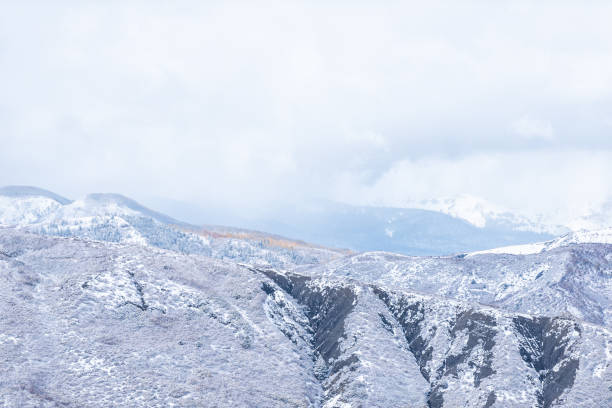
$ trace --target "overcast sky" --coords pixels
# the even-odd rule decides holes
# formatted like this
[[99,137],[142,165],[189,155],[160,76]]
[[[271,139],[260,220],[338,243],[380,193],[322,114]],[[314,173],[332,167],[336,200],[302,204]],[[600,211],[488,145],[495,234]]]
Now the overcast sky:
[[610,197],[612,185],[612,5],[610,1],[560,1],[294,2],[18,1],[0,0],[0,184],[33,184],[75,198],[88,192],[118,192],[135,197],[157,196],[246,211],[303,200],[335,200],[351,203],[401,206],[410,201],[468,193],[525,213],[553,211],[579,212]]

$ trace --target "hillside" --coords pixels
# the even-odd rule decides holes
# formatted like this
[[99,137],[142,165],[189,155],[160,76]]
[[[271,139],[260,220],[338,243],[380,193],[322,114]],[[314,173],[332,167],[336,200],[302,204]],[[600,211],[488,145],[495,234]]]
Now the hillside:
[[[600,407],[612,404],[612,335],[609,328],[565,313],[546,315],[509,311],[507,307],[494,307],[468,300],[462,301],[409,289],[408,276],[403,287],[375,282],[359,271],[352,277],[310,271],[308,275],[240,265],[200,256],[186,255],[147,246],[47,237],[4,229],[0,230],[0,320],[3,330],[0,336],[1,374],[0,392],[5,407],[70,406],[185,406],[283,407],[414,406],[445,407]],[[600,264],[601,275],[610,283],[610,261]],[[607,297],[606,287],[590,286],[594,293]],[[609,247],[599,249],[609,258]],[[505,258],[498,256],[496,264],[503,264]]]

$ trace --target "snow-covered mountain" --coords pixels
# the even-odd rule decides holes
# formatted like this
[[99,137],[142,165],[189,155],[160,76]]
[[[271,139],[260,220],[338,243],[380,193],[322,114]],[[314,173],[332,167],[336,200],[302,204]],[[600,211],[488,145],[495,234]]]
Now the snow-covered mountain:
[[32,187],[20,186],[9,186],[0,188],[0,225],[24,225],[31,224],[42,221],[43,219],[59,210],[62,206],[70,204],[70,200],[67,199],[45,190]]
[[571,244],[586,243],[597,243],[612,244],[612,227],[599,230],[582,230],[571,232],[552,240],[529,244],[501,247],[495,248],[488,250],[474,252],[470,255],[491,253],[502,254],[510,254],[521,255],[534,254],[560,247],[567,246]]
[[[0,403],[7,407],[70,406],[88,407],[143,406],[321,407],[326,408],[367,407],[612,407],[612,230],[580,231],[539,243],[445,256],[407,256],[384,252],[348,253],[264,233],[228,227],[201,227],[183,223],[117,194],[93,194],[74,202],[41,189],[13,187],[0,190],[0,359]],[[420,248],[450,244],[475,230],[491,232],[491,226],[477,227],[454,217],[433,211],[340,207],[312,224],[346,235],[356,216],[373,237],[362,236],[365,243],[376,238],[381,224],[387,237],[407,239],[400,231],[419,230],[410,242],[427,241]],[[443,230],[446,240],[431,239]]]
[[517,213],[490,202],[484,199],[466,194],[462,194],[455,197],[452,197],[408,202],[406,206],[412,208],[418,208],[441,212],[459,219],[462,219],[479,228],[494,227],[501,227],[512,230],[538,232],[559,235],[568,231],[568,225],[558,225],[549,221],[545,221],[543,216],[531,218]]
[[279,267],[297,264],[316,263],[342,255],[344,252],[316,246],[278,236],[251,231],[216,227],[202,227],[192,226],[147,208],[128,198],[117,194],[91,194],[80,200],[71,201],[41,189],[14,186],[0,190],[0,224],[45,235],[72,237],[111,242],[147,245],[188,254],[197,254],[243,262]]
[[[0,224],[23,228],[43,234],[61,236],[77,236],[89,239],[117,242],[146,244],[187,253],[194,253],[252,263],[257,258],[265,264],[277,267],[290,264],[315,263],[335,257],[341,252],[327,248],[345,248],[356,251],[382,250],[412,255],[441,255],[490,249],[496,247],[545,241],[554,237],[550,234],[510,228],[501,224],[477,227],[464,220],[440,212],[416,209],[401,209],[377,207],[358,207],[331,203],[276,212],[274,219],[254,223],[247,227],[271,232],[275,235],[234,228],[209,226],[197,227],[149,209],[126,197],[116,194],[91,194],[82,199],[71,201],[44,190],[28,187],[8,187],[6,196],[0,189]],[[296,237],[323,247],[285,238],[284,236]]]
[[572,244],[539,254],[523,256],[488,254],[466,257],[408,257],[382,253],[353,254],[325,265],[282,271],[159,249],[151,246],[43,236],[9,228],[0,229],[0,337],[0,400],[6,408],[49,406],[112,407],[116,406],[151,407],[385,407],[604,407],[612,405],[612,335],[609,324],[612,271],[612,246],[600,244]]
[[555,235],[545,232],[519,228],[517,225],[499,222],[479,227],[463,219],[437,211],[423,209],[356,206],[334,203],[318,203],[274,212],[274,218],[253,223],[252,227],[288,236],[299,237],[307,241],[333,247],[348,248],[357,251],[381,250],[409,255],[442,255],[487,249],[502,246],[531,243],[552,239]]
[[321,265],[298,267],[296,272],[310,276],[343,277],[394,288],[464,301],[476,302],[501,308],[509,312],[554,316],[567,313],[589,322],[612,327],[612,244],[578,244],[567,242],[563,245],[528,255],[513,255],[501,253],[488,253],[439,257],[409,257],[390,253],[376,252],[357,254],[338,259]]
[[581,216],[575,218],[568,222],[568,227],[574,230],[597,230],[609,227],[612,227],[612,198],[599,206],[596,206]]
[[536,216],[530,216],[522,215],[478,197],[463,194],[455,197],[425,200],[415,200],[407,203],[406,207],[437,211],[466,221],[475,226],[482,228],[500,226],[515,230],[547,233],[557,235],[584,230],[600,230],[612,227],[612,200],[607,201],[600,205],[595,205],[583,214],[578,216],[563,216],[559,214],[540,214]]
[[63,205],[68,204],[72,201],[68,199],[50,191],[36,187],[28,186],[5,186],[0,188],[0,196],[7,197],[23,198],[30,197],[45,197],[57,202]]

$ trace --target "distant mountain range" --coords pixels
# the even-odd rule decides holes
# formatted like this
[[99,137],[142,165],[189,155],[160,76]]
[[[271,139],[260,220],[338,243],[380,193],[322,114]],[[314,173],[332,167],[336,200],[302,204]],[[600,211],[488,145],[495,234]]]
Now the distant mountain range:
[[72,201],[43,189],[13,186],[0,189],[0,225],[52,236],[74,237],[109,242],[141,244],[188,254],[196,254],[254,264],[280,267],[297,264],[316,263],[343,255],[347,251],[331,249],[266,233],[234,228],[211,226],[194,226],[149,209],[126,197],[116,194],[91,194],[82,199]]
[[380,252],[349,255],[330,261],[281,270],[157,248],[146,244],[117,243],[91,239],[42,236],[16,228],[0,228],[0,359],[0,393],[4,407],[72,406],[85,407],[196,407],[203,406],[344,408],[348,407],[515,408],[600,408],[612,405],[612,257],[612,246],[604,244],[574,244],[533,255],[491,254],[443,257],[409,257]]
[[598,230],[612,227],[612,199],[598,206],[593,206],[585,213],[576,217],[563,217],[558,214],[541,214],[531,217],[521,215],[477,197],[464,194],[455,197],[408,202],[407,207],[418,208],[441,212],[466,221],[478,227],[505,226],[515,230],[519,230],[548,233],[554,235],[562,235],[571,231],[588,230]]
[[[240,228],[193,225],[149,209],[121,194],[92,194],[74,201],[34,187],[0,188],[0,360],[0,402],[6,407],[77,406],[192,407],[196,406],[345,408],[350,407],[508,408],[612,407],[612,229],[572,232],[547,241],[440,256],[409,256],[380,251],[356,253],[315,245],[282,236]],[[416,251],[471,248],[509,239],[500,225],[477,226],[453,216],[433,211],[327,205],[278,216],[278,224],[299,216],[299,224],[315,238],[358,246],[383,245]],[[515,229],[509,237],[539,237],[543,234]]]
[[557,235],[565,233],[569,231],[568,227],[564,225],[558,225],[549,221],[544,221],[544,217],[540,216],[535,219],[516,213],[497,205],[491,203],[483,199],[466,194],[462,194],[455,197],[415,201],[407,203],[407,207],[424,209],[441,212],[466,221],[475,226],[481,228],[494,227],[505,228],[513,230],[537,232]]
[[[194,233],[206,239],[246,236],[256,237],[254,241],[282,242],[284,247],[313,247],[338,248],[351,251],[385,251],[411,255],[442,255],[471,252],[548,241],[571,230],[568,226],[544,224],[493,206],[483,200],[468,196],[461,196],[455,199],[433,200],[412,204],[422,208],[400,208],[356,206],[326,202],[274,210],[274,217],[264,216],[257,219],[242,218],[240,228],[215,226],[208,223],[193,223],[193,219],[206,220],[206,210],[197,211],[197,206],[166,205],[164,210],[170,210],[170,215],[152,210],[126,197],[116,194],[91,194],[82,199],[73,201],[46,190],[33,187],[9,186],[0,189],[0,224],[26,226],[55,235],[76,234],[75,228],[83,232],[88,221],[97,225],[95,233],[89,228],[88,237],[99,237],[103,234],[115,234],[118,241],[128,242],[146,239],[155,242],[151,234],[160,236],[158,232],[144,232],[148,227],[133,222],[132,218],[155,220],[155,228],[170,228],[175,233]],[[173,244],[195,251],[195,247],[201,246],[201,239],[191,239],[188,245],[184,237]],[[605,226],[608,218],[603,212],[589,217],[591,226]],[[109,225],[119,221],[119,215],[122,221],[130,224],[132,229]]]
[[492,223],[483,227],[476,226],[465,220],[441,212],[422,209],[356,206],[329,203],[276,211],[274,219],[264,220],[254,223],[256,228],[288,236],[297,236],[305,240],[327,246],[348,248],[357,251],[370,251],[377,250],[393,252],[409,255],[442,255],[473,251],[503,246],[530,243],[551,239],[555,236],[549,233],[525,230],[516,225],[501,223]]

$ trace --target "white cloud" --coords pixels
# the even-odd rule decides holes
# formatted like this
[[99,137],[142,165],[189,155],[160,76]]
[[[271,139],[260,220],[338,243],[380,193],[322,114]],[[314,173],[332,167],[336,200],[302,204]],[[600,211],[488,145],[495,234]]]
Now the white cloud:
[[500,203],[511,209],[531,215],[542,214],[558,223],[581,215],[612,197],[612,185],[608,177],[612,172],[612,152],[568,151],[518,151],[514,152],[487,154],[476,154],[458,159],[439,157],[433,157],[414,160],[400,160],[371,185],[354,182],[351,189],[346,186],[351,183],[344,180],[343,196],[337,198],[344,201],[401,207],[412,201],[441,197],[450,197],[466,194],[484,198],[494,203]]
[[525,116],[515,121],[512,125],[513,131],[519,136],[526,139],[540,139],[549,141],[554,139],[554,130],[552,124],[548,121],[535,119]]
[[[509,174],[527,158],[536,175],[538,156],[549,167],[541,167],[551,190],[560,191],[558,200],[531,198],[556,208],[566,206],[567,179],[585,188],[570,171],[564,179],[549,169],[570,164],[553,162],[569,158],[546,148],[580,152],[580,157],[611,152],[609,105],[612,98],[612,3],[521,2],[521,7],[494,2],[414,2],[370,3],[266,1],[266,5],[248,3],[184,1],[178,5],[160,2],[78,2],[57,0],[29,7],[18,1],[3,5],[0,25],[0,184],[31,183],[73,196],[92,191],[116,191],[132,195],[151,194],[246,210],[311,198],[341,198],[358,203],[371,197],[398,204],[408,186],[422,196],[448,195],[452,191],[467,192],[524,206],[532,204],[500,191],[500,184],[488,181]],[[601,180],[599,173],[589,177],[586,170],[603,171],[582,158],[585,168],[571,168],[585,179]],[[522,183],[509,183],[508,189],[524,190]],[[508,137],[508,123],[517,136]]]

